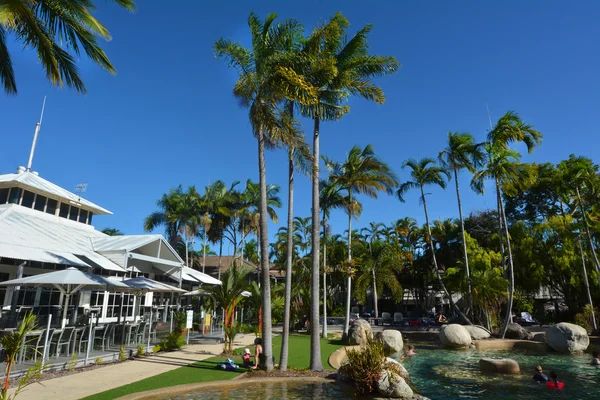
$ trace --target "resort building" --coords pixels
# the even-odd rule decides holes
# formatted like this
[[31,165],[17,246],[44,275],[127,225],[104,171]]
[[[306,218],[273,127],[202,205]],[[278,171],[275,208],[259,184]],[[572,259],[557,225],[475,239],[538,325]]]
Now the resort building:
[[[0,175],[0,282],[72,267],[118,280],[131,277],[143,276],[190,290],[198,288],[205,276],[186,266],[177,253],[161,235],[135,235],[109,236],[95,229],[92,224],[96,216],[113,214],[111,212],[58,186],[23,167],[19,167],[17,173]],[[138,299],[133,294],[111,293],[104,291],[81,290],[71,303],[66,316],[70,319],[86,319],[92,311],[100,323],[118,321],[121,315],[128,321],[145,314],[152,305],[161,319],[166,318],[166,310],[174,304],[171,295],[149,293]],[[62,317],[63,294],[58,289],[21,287],[13,288],[0,287],[0,298],[3,303],[0,325],[6,327],[15,324],[20,314],[31,309],[37,314],[41,324],[49,314],[53,314],[53,320],[59,321]]]

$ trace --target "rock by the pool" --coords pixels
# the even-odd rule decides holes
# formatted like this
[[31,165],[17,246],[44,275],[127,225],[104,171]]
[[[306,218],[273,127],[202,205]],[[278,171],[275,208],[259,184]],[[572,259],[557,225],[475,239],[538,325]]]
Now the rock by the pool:
[[439,333],[440,340],[442,344],[446,347],[453,348],[463,348],[468,347],[471,343],[471,337],[469,333],[464,326],[457,324],[452,324],[443,326]]
[[401,377],[405,379],[405,380],[409,378],[409,374],[408,372],[402,364],[398,361],[394,359],[387,357],[386,358],[386,362],[391,364],[395,364],[393,365],[400,370],[400,373]]
[[533,334],[533,338],[531,340],[538,342],[546,342],[546,333],[544,332],[540,332]]
[[479,362],[480,369],[482,372],[504,374],[516,374],[520,373],[520,367],[517,361],[512,359],[504,358],[482,358]]
[[348,334],[348,345],[366,345],[368,340],[372,338],[372,332],[370,324],[365,320],[359,319],[354,322],[350,326]]
[[402,377],[395,373],[390,371],[384,370],[378,382],[378,391],[381,395],[392,398],[405,398],[412,399],[414,393],[410,386],[406,382]]
[[478,340],[487,339],[491,337],[491,333],[485,328],[481,326],[477,325],[465,325],[464,327],[470,335],[473,340]]
[[546,331],[546,343],[553,349],[558,352],[567,353],[571,353],[585,351],[588,347],[590,342],[586,329],[578,325],[563,322],[555,325]]
[[530,332],[518,324],[516,323],[509,323],[507,329],[505,336],[506,339],[510,339],[527,340],[532,338],[534,336]]
[[385,354],[388,355],[401,352],[404,346],[403,340],[401,332],[393,329],[389,329],[382,332],[377,333],[376,337],[383,342],[384,350]]

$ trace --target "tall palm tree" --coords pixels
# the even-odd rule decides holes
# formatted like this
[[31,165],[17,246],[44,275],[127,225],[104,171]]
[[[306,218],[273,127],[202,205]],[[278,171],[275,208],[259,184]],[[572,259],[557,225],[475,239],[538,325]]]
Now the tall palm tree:
[[509,280],[509,293],[506,312],[505,322],[501,334],[501,338],[504,338],[508,325],[511,321],[513,299],[514,295],[514,266],[511,246],[504,206],[503,195],[503,186],[519,187],[520,183],[528,181],[530,178],[529,169],[524,165],[520,163],[520,154],[516,151],[506,147],[495,146],[490,143],[486,143],[484,147],[487,154],[487,160],[483,169],[475,173],[471,183],[472,188],[479,193],[484,193],[484,184],[487,179],[492,179],[495,183],[499,205],[501,224],[504,228],[503,236],[506,241],[507,248]]
[[[98,37],[107,40],[111,39],[110,32],[93,16],[94,6],[93,1],[13,0],[15,1],[2,1],[0,15],[0,78],[6,94],[17,94],[17,86],[11,58],[6,40],[10,37],[21,43],[24,47],[32,49],[37,53],[38,59],[52,85],[60,87],[67,86],[74,88],[77,92],[85,93],[86,89],[77,69],[76,62],[82,48],[89,59],[112,74],[117,73],[108,57],[98,44]],[[135,2],[131,0],[113,0],[120,6],[130,11],[135,11]]]
[[[354,212],[353,195],[358,194],[362,194],[372,198],[378,198],[378,191],[384,191],[389,194],[393,194],[393,190],[398,184],[398,179],[388,165],[375,155],[374,150],[372,145],[368,145],[363,149],[355,145],[350,151],[345,161],[341,163],[326,160],[326,165],[330,172],[330,180],[339,186],[348,193],[348,263],[351,264],[352,260],[352,220]],[[351,300],[351,275],[349,272],[347,281],[346,316],[344,328],[344,340],[347,336],[349,327]]]
[[329,180],[321,180],[320,185],[320,200],[319,200],[322,216],[322,221],[321,225],[323,229],[323,302],[323,318],[322,337],[326,339],[328,334],[327,329],[327,253],[328,225],[327,223],[330,217],[330,214],[333,209],[344,207],[346,199],[341,195],[339,186]]
[[462,206],[459,187],[458,174],[459,171],[465,169],[473,173],[480,167],[484,159],[484,155],[481,149],[481,144],[476,144],[472,135],[468,133],[448,132],[448,140],[446,148],[439,153],[438,158],[443,167],[447,169],[450,173],[454,175],[456,190],[463,247],[463,252],[467,284],[469,311],[472,316],[474,311],[473,304],[473,298],[468,259]]
[[[494,147],[500,149],[500,154],[504,150],[509,149],[510,143],[521,143],[525,144],[529,154],[542,142],[542,134],[538,131],[534,129],[532,125],[525,123],[518,114],[513,111],[509,111],[502,116],[494,126],[490,126],[491,130],[488,134],[487,141]],[[507,240],[507,248],[509,239],[507,234],[508,230],[506,226],[506,218],[503,211],[501,210],[502,202],[500,191],[500,182],[495,178],[498,218],[498,234],[502,259],[502,265],[504,272],[505,256],[503,241]],[[508,311],[506,318],[506,322],[502,331],[503,338],[509,322],[512,322],[512,311]],[[509,290],[509,299],[507,304],[512,310],[513,292]],[[488,156],[495,151],[492,149],[487,149]],[[512,258],[509,253],[509,263],[512,263]],[[507,236],[503,238],[505,232]]]
[[446,180],[449,176],[448,172],[442,167],[436,165],[435,160],[428,158],[424,158],[418,161],[413,159],[408,160],[403,163],[402,168],[410,168],[412,180],[402,183],[396,193],[397,197],[401,202],[405,202],[404,195],[410,190],[415,189],[419,189],[421,194],[420,199],[423,205],[426,221],[427,239],[432,255],[434,269],[441,289],[448,298],[452,307],[461,317],[466,323],[471,324],[470,320],[464,315],[460,309],[454,302],[441,277],[437,262],[434,245],[432,239],[431,229],[424,190],[425,186],[435,185],[445,189],[447,185]]
[[[394,73],[398,70],[400,65],[395,57],[383,56],[376,56],[369,54],[367,40],[373,25],[366,25],[348,40],[344,34],[349,24],[347,20],[340,12],[321,27],[313,31],[304,44],[303,56],[307,61],[300,70],[317,90],[315,104],[301,107],[302,115],[313,120],[312,211],[313,222],[320,219],[319,192],[320,174],[319,170],[320,152],[320,121],[337,120],[350,111],[349,107],[343,103],[353,94],[381,104],[386,100],[381,88],[373,83],[373,78]],[[318,329],[318,322],[320,242],[319,228],[316,222],[313,226],[312,261],[311,322],[315,328],[311,333],[311,371],[322,370]]]
[[124,234],[119,229],[113,228],[106,228],[101,231],[101,232],[109,236],[121,236]]

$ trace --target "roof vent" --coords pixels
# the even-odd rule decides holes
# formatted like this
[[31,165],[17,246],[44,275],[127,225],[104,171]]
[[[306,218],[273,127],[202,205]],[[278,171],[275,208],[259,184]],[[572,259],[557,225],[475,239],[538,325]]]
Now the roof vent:
[[26,171],[25,167],[21,166],[20,165],[17,169],[17,173],[20,174],[24,173]]
[[39,173],[36,171],[32,171],[32,175],[33,173],[34,175],[39,176]]

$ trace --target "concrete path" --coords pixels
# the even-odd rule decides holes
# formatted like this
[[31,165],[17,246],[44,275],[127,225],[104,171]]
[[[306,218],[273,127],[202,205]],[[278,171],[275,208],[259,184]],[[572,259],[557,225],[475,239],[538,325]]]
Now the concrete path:
[[[46,399],[77,400],[98,393],[125,385],[163,373],[186,365],[218,355],[223,351],[223,344],[200,344],[185,346],[182,350],[168,353],[160,353],[155,356],[102,367],[97,369],[35,383],[28,387],[18,396],[19,400],[25,399],[38,400]],[[237,337],[234,343],[235,347],[247,347],[254,343],[255,334],[245,334]],[[14,389],[8,391],[12,393]]]

